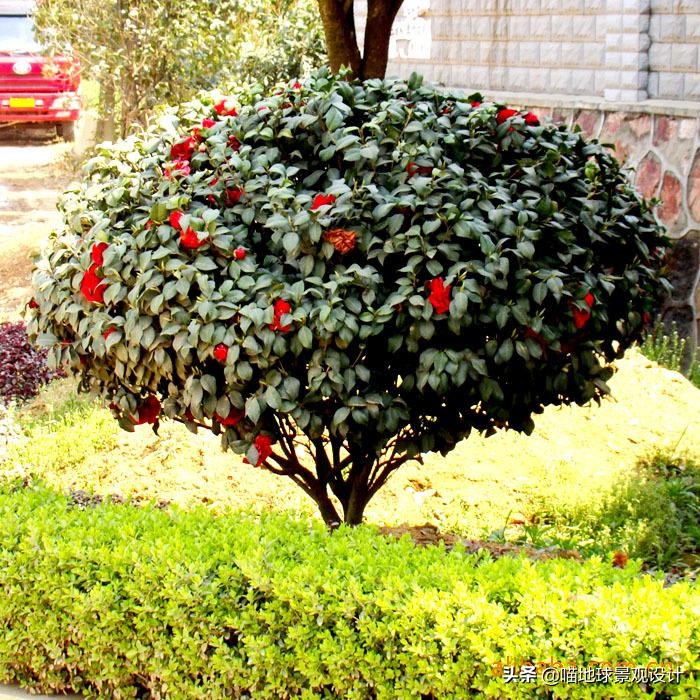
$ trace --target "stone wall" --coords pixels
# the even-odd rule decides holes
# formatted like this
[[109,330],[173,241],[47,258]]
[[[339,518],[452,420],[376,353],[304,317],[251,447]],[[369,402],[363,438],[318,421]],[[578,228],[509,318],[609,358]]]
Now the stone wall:
[[517,96],[499,95],[497,99],[533,110],[559,124],[578,124],[586,135],[614,145],[615,155],[630,171],[630,177],[644,197],[660,199],[656,212],[674,242],[668,261],[668,276],[674,288],[673,295],[663,310],[663,320],[667,326],[674,322],[682,334],[690,339],[696,347],[700,344],[700,105],[694,110],[673,109],[672,104],[646,103],[610,105],[601,100],[598,104],[551,99],[530,100],[520,104]]
[[[612,100],[638,100],[661,98],[684,100],[700,100],[700,0],[405,0],[397,21],[388,74],[406,75],[415,70],[433,82],[470,89],[515,91],[533,93],[597,96]],[[361,36],[367,7],[359,0],[356,5],[357,25]]]

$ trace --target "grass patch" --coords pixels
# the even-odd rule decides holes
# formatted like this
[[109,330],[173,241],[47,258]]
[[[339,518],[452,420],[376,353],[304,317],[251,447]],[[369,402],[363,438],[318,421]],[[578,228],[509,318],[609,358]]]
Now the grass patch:
[[672,324],[669,333],[661,324],[647,335],[640,346],[641,351],[646,357],[671,370],[683,373],[695,387],[700,388],[700,353],[693,354],[690,344],[686,338],[680,336],[675,324]]
[[559,502],[554,498],[542,501],[540,510],[526,522],[510,522],[494,534],[494,539],[531,545],[537,547],[556,547],[576,550],[588,556],[599,555],[607,558],[611,553],[622,552],[627,556],[641,560],[646,567],[694,576],[700,569],[700,464],[689,457],[675,456],[666,452],[656,452],[643,459],[627,474],[593,500],[573,505]]

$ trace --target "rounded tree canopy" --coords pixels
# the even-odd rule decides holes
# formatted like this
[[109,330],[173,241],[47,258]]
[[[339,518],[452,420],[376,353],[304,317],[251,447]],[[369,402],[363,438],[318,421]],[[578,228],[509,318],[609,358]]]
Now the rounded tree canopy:
[[287,425],[312,440],[327,439],[351,455],[416,454],[433,450],[448,451],[473,428],[532,431],[532,416],[548,404],[585,403],[607,392],[608,364],[638,337],[665,288],[658,271],[666,239],[649,206],[630,185],[609,150],[574,130],[542,122],[535,114],[422,86],[420,79],[350,82],[322,71],[303,83],[290,83],[268,98],[252,91],[227,100],[207,96],[168,113],[141,135],[104,147],[87,163],[83,183],[63,198],[64,223],[35,272],[36,301],[29,329],[51,349],[55,364],[72,366],[85,387],[105,396],[125,428],[165,416],[221,431],[225,443],[257,464],[271,464]]

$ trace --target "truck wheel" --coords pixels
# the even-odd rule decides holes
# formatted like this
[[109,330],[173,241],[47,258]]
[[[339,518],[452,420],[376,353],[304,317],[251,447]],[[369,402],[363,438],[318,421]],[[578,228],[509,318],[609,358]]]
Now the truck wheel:
[[75,122],[71,121],[67,122],[61,122],[56,125],[57,131],[58,136],[62,139],[67,142],[73,142],[75,139]]

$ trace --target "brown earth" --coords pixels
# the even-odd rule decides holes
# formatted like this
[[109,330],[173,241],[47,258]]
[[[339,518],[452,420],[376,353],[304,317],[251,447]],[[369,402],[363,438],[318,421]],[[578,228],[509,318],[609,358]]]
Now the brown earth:
[[25,130],[0,129],[0,250],[0,320],[15,320],[19,315],[22,307],[31,297],[30,284],[32,257],[39,253],[42,242],[60,221],[55,202],[70,180],[74,168],[71,158],[72,146],[56,139],[53,129],[35,128]]

